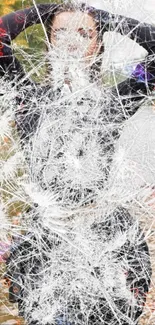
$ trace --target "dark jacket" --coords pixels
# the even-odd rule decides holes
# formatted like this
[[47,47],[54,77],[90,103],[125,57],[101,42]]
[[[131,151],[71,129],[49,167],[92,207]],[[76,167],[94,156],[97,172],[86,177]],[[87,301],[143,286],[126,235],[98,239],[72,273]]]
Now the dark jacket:
[[[60,301],[66,293],[67,304],[65,308],[65,314],[57,314],[55,320],[55,325],[84,325],[87,321],[89,325],[100,325],[113,323],[117,325],[136,325],[140,315],[142,313],[150,283],[151,273],[151,268],[149,252],[143,233],[126,209],[118,207],[112,215],[104,216],[104,221],[97,224],[93,223],[90,228],[91,235],[96,236],[103,245],[109,245],[113,238],[118,238],[124,234],[126,237],[124,244],[119,247],[112,246],[109,252],[103,251],[99,253],[102,256],[106,255],[110,262],[112,258],[114,264],[117,272],[117,265],[124,263],[124,272],[126,279],[126,286],[133,296],[127,299],[117,295],[117,287],[113,286],[113,293],[111,293],[111,300],[112,308],[103,289],[103,295],[99,294],[90,304],[91,296],[87,293],[85,298],[80,301],[78,297],[69,296],[69,292],[65,292],[65,288],[58,286],[55,290],[55,295],[56,299],[58,294]],[[64,281],[64,286],[70,285],[70,291],[75,280],[74,274],[79,266],[72,264],[72,259],[70,255],[63,254],[63,250],[61,251],[62,257],[58,255],[59,270],[53,266],[56,262],[56,251],[63,247],[68,247],[67,239],[53,233],[49,235],[48,231],[44,229],[42,238],[38,232],[38,239],[36,235],[28,234],[22,242],[12,248],[11,255],[7,262],[8,266],[7,278],[11,279],[11,284],[9,294],[9,298],[11,302],[17,302],[19,306],[19,315],[24,317],[28,322],[29,325],[44,325],[38,320],[34,321],[32,315],[34,311],[41,308],[37,292],[42,284],[51,272],[57,282],[57,274],[63,278],[66,264],[70,283]],[[89,260],[87,261],[84,256],[83,266],[81,263],[81,271],[88,265],[87,271],[95,282],[97,278],[102,287],[105,288],[102,278],[106,281],[105,274],[105,268],[102,262],[94,267]],[[32,292],[36,290],[36,298],[34,295],[32,305],[28,308],[28,303],[32,297]],[[81,302],[86,304],[85,308],[89,307],[87,313],[84,312],[85,309],[81,307]],[[49,293],[47,299],[47,303],[53,305]],[[38,223],[36,227],[42,231],[42,226]],[[122,274],[118,274],[118,278],[121,281]],[[47,321],[46,325],[54,325]],[[81,287],[81,295],[84,293]],[[129,236],[132,232],[132,238]]]

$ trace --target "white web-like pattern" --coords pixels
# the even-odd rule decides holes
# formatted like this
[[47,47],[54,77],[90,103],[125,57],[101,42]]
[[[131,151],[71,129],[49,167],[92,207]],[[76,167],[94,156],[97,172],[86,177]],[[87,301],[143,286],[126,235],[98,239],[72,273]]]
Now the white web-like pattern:
[[[2,212],[0,217],[2,228],[1,239],[6,242],[8,232],[15,238],[7,272],[14,286],[11,293],[15,300],[19,300],[19,311],[30,325],[100,325],[136,325],[136,318],[140,315],[145,298],[145,285],[149,286],[150,276],[150,263],[143,232],[140,228],[138,218],[141,213],[147,212],[151,219],[153,213],[145,199],[152,195],[153,175],[150,183],[141,177],[136,162],[124,157],[125,146],[118,139],[124,125],[125,113],[119,98],[113,94],[111,87],[103,85],[101,71],[95,73],[94,79],[90,77],[90,64],[84,62],[83,55],[87,46],[87,41],[71,30],[60,33],[58,39],[57,48],[51,48],[45,55],[44,62],[48,61],[48,71],[45,83],[37,86],[25,86],[21,84],[18,90],[3,79],[0,86],[1,97],[0,134],[2,144],[6,136],[11,142],[8,154],[2,156],[0,177],[3,195]],[[20,225],[12,225],[7,213],[8,205],[19,201],[28,208]],[[17,134],[12,134],[11,120],[16,120],[23,137],[21,144]],[[22,98],[27,95],[23,113],[22,105],[17,105],[15,97]],[[78,41],[79,47],[72,53],[68,48],[68,44]],[[139,174],[140,182],[135,184],[133,180]],[[44,63],[40,62],[35,69],[39,68]],[[116,145],[119,149],[114,155]],[[133,102],[128,105],[132,108]]]

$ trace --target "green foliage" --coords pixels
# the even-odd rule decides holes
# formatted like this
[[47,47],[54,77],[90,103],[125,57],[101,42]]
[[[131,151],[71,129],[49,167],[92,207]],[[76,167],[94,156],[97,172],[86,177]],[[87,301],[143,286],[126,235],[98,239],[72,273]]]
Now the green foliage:
[[[23,32],[14,40],[13,45],[15,49],[15,54],[20,60],[27,72],[28,71],[33,69],[31,68],[37,65],[38,66],[39,61],[41,62],[42,57],[46,48],[45,43],[45,39],[43,29],[41,25],[37,25],[29,28]],[[10,12],[25,8],[34,4],[34,0],[3,0],[3,4],[0,4],[0,16],[1,16]],[[55,1],[49,0],[36,0],[35,2],[36,4],[43,3],[58,3],[62,1],[56,0]],[[38,74],[34,73],[32,77],[38,80]],[[42,74],[45,69],[45,67],[44,67],[38,72],[42,75]]]

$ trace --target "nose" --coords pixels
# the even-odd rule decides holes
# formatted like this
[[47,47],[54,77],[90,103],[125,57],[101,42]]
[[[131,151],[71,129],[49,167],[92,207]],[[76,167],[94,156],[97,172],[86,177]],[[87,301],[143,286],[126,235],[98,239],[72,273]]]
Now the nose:
[[69,44],[68,47],[69,52],[73,52],[77,50],[78,46],[75,44]]

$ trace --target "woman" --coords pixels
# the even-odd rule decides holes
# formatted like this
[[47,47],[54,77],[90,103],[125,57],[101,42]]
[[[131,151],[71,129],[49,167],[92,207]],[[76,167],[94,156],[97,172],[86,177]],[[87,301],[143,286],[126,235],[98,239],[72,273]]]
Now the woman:
[[[20,314],[24,316],[29,325],[76,324],[136,324],[142,312],[150,281],[151,271],[147,245],[139,228],[126,209],[121,207],[105,208],[101,199],[104,193],[115,140],[118,139],[120,126],[124,120],[135,113],[141,102],[154,87],[154,62],[146,63],[137,66],[130,79],[119,84],[114,88],[102,91],[102,83],[100,79],[101,54],[103,50],[102,37],[105,31],[116,30],[133,38],[148,51],[148,57],[154,53],[154,42],[152,38],[155,30],[152,26],[142,25],[137,21],[90,8],[59,5],[48,5],[44,4],[10,14],[1,18],[1,72],[6,78],[11,77],[13,84],[17,83],[20,108],[16,113],[17,124],[25,143],[25,148],[32,171],[31,178],[37,188],[37,193],[43,193],[44,202],[35,197],[35,188],[29,194],[34,198],[30,214],[33,218],[31,230],[24,240],[11,253],[8,263],[8,275],[11,280],[10,301],[18,302]],[[46,26],[48,41],[48,83],[44,86],[37,86],[25,76],[19,62],[14,58],[9,42],[29,26],[41,22]],[[50,66],[53,67],[50,75]],[[35,100],[31,100],[32,95]]]

